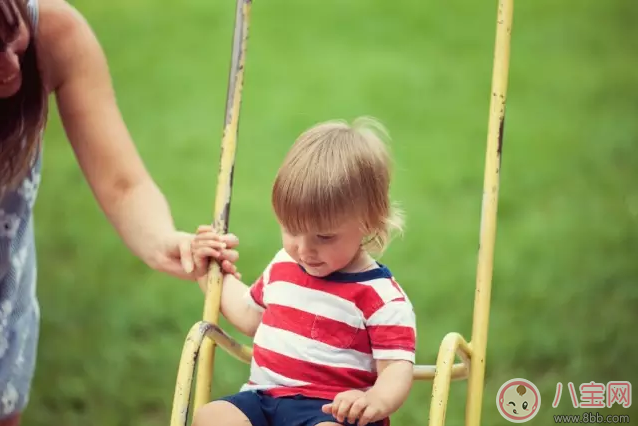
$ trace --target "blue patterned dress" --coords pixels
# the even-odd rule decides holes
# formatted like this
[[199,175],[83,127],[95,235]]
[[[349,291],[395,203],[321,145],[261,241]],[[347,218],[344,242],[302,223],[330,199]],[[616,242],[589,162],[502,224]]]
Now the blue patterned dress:
[[[0,188],[0,419],[22,411],[27,404],[35,366],[40,317],[39,306],[36,294],[36,257],[32,209],[35,202],[40,181],[41,159],[40,151],[27,176],[15,190]],[[37,0],[28,0],[29,14],[36,28],[38,13]]]

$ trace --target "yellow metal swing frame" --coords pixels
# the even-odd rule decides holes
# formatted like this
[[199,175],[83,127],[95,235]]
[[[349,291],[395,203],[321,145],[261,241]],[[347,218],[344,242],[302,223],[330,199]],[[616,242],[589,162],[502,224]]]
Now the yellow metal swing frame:
[[[428,426],[444,426],[450,385],[453,380],[468,379],[465,426],[480,426],[481,420],[485,365],[496,227],[500,169],[508,78],[513,7],[513,0],[498,0],[497,22],[485,162],[483,194],[474,308],[471,340],[468,342],[460,333],[450,332],[442,340],[435,365],[414,365],[414,380],[434,380]],[[187,336],[179,364],[171,417],[171,426],[186,426],[191,402],[191,390],[196,362],[198,367],[193,408],[197,409],[209,401],[213,376],[215,350],[217,345],[240,361],[251,364],[252,348],[239,343],[218,326],[222,285],[222,275],[218,264],[212,261],[208,275],[208,288],[205,300],[203,320],[193,325]],[[250,13],[252,0],[237,0],[230,73],[214,213],[214,227],[218,233],[227,233],[244,72]],[[461,362],[455,363],[457,355]]]

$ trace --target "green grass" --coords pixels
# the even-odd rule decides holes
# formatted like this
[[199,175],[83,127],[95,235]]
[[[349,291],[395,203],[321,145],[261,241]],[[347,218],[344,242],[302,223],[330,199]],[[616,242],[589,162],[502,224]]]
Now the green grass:
[[[558,409],[551,409],[556,383],[636,379],[638,276],[638,97],[636,3],[621,0],[537,1],[516,3],[515,13],[482,425],[509,425],[496,411],[495,395],[502,382],[520,376],[535,382],[543,396],[541,412],[530,424],[554,424],[551,415],[587,411],[571,408],[566,392]],[[316,121],[367,114],[380,118],[392,131],[397,169],[392,193],[407,211],[407,232],[384,257],[416,305],[419,330],[418,363],[434,363],[442,337],[452,330],[470,336],[497,1],[452,0],[445,2],[334,0],[296,2],[271,0],[254,3],[230,227],[242,242],[240,267],[245,277],[255,277],[278,246],[279,238],[269,204],[270,183],[286,150],[297,134]],[[47,132],[43,184],[36,212],[39,253],[39,291],[43,315],[38,368],[25,425],[168,425],[179,357],[188,328],[202,317],[203,297],[196,286],[152,272],[126,251],[96,206],[78,168],[54,113]],[[233,1],[130,1],[95,2],[79,0],[73,3],[90,20],[108,55],[121,109],[148,168],[169,199],[178,226],[191,230],[211,219],[223,116],[234,10]],[[397,425],[426,424],[432,384],[418,382],[405,406],[393,417]],[[217,357],[214,396],[236,391],[246,377],[249,369],[222,353]],[[446,424],[462,425],[466,382],[453,383]]]

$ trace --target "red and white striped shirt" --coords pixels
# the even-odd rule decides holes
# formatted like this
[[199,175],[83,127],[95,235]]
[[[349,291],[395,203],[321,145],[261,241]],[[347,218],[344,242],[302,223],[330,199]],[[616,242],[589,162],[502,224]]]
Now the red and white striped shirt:
[[309,397],[333,399],[338,393],[352,389],[366,390],[375,384],[377,376],[375,360],[400,360],[415,361],[416,329],[415,314],[408,298],[386,267],[380,264],[377,269],[356,273],[336,272],[326,277],[318,278],[307,274],[282,248],[246,294],[248,302],[264,313],[254,338],[250,379],[240,390],[262,390],[273,396],[285,396],[299,394]]

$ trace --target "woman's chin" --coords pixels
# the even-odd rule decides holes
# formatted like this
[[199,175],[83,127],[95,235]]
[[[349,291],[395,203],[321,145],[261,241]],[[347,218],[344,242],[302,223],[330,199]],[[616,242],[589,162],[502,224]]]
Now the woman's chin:
[[21,75],[16,77],[9,81],[4,83],[0,82],[0,98],[8,98],[13,96],[17,94],[20,89],[22,81]]

